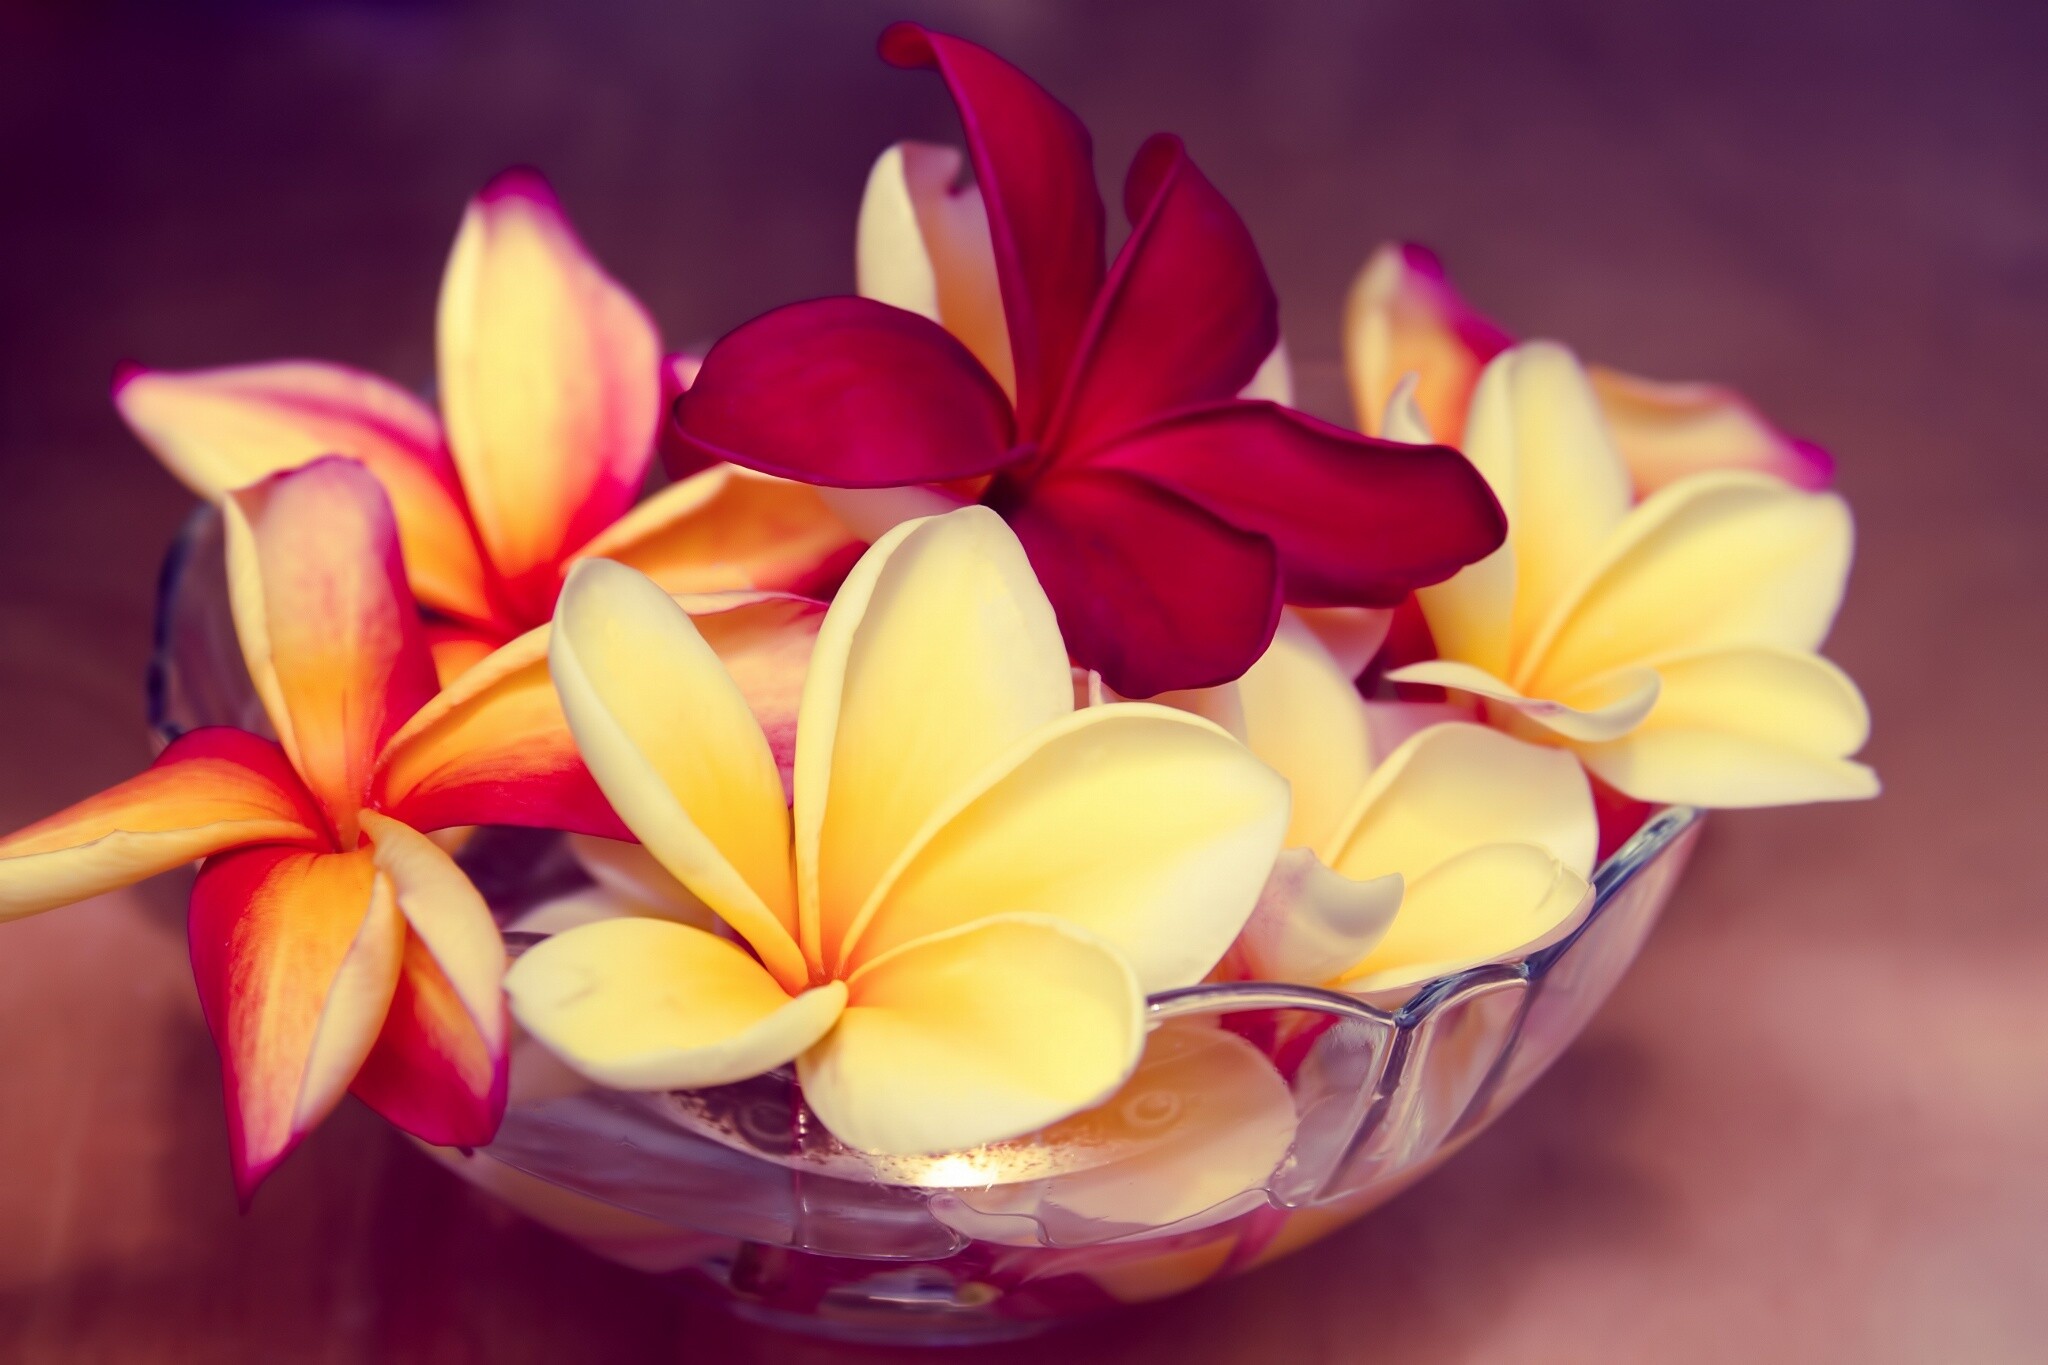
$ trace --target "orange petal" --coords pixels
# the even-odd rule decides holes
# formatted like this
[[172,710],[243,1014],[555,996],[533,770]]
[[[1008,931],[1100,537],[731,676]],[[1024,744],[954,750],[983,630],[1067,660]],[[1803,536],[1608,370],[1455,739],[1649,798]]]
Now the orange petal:
[[703,593],[745,590],[815,593],[836,584],[856,557],[860,542],[813,487],[720,464],[659,491],[588,542],[576,557],[611,558],[638,568],[671,593]]
[[[467,824],[505,824],[566,830],[616,839],[631,838],[601,794],[576,750],[546,665],[550,627],[541,627],[498,649],[464,672],[413,716],[386,748],[377,768],[376,787],[380,807],[420,830]],[[797,709],[805,671],[824,604],[787,595],[734,593],[677,599],[692,613],[701,634],[721,658],[762,725],[787,785],[793,758]]]
[[1639,499],[1688,474],[1717,469],[1751,469],[1774,475],[1807,490],[1823,489],[1832,481],[1835,462],[1825,448],[1778,431],[1745,397],[1731,389],[1707,383],[1673,383],[1648,380],[1594,365],[1588,373],[1615,440],[1629,468]]
[[306,361],[284,361],[184,372],[157,371],[126,365],[115,375],[113,402],[133,431],[183,483],[208,501],[329,453],[356,458],[382,482],[395,510],[411,582],[422,603],[466,620],[490,621],[497,613],[458,481],[433,410],[414,396],[377,376],[342,366]]
[[395,820],[368,811],[363,818],[378,868],[407,927],[396,991],[382,1029],[352,1086],[353,1093],[397,1126],[428,1142],[446,1146],[480,1146],[494,1135],[505,1108],[509,1022],[500,984],[507,964],[502,941],[486,904],[463,872],[431,840]]
[[252,680],[286,752],[326,813],[341,848],[354,848],[357,812],[367,791],[372,765],[388,738],[438,690],[434,666],[404,572],[391,507],[380,485],[360,463],[329,456],[234,493],[225,502],[230,589],[236,627]]
[[494,652],[505,639],[495,632],[474,627],[429,621],[424,629],[440,686],[445,689],[464,673]]
[[276,744],[233,728],[208,728],[191,732],[173,742],[145,772],[0,840],[0,921],[27,915],[94,896],[227,849],[253,843],[324,844],[327,837],[320,812]]
[[1467,305],[1450,283],[1440,260],[1425,247],[1395,242],[1377,249],[1357,278],[1347,299],[1344,322],[1346,362],[1358,420],[1366,432],[1379,434],[1389,400],[1405,375],[1419,375],[1415,399],[1430,432],[1442,443],[1460,445],[1468,405],[1482,367],[1513,340],[1506,332]]
[[640,305],[597,264],[574,233],[546,181],[529,169],[500,174],[469,204],[444,275],[437,325],[438,372],[449,444],[487,554],[523,617],[534,624],[548,618],[564,557],[625,512],[638,495],[648,466],[660,403],[661,352],[655,326]]
[[208,860],[193,886],[188,931],[195,982],[221,1060],[236,1188],[245,1204],[265,1176],[337,1103],[379,1034],[397,981],[405,930],[387,883],[379,878],[370,852],[320,853],[269,846],[231,852]]

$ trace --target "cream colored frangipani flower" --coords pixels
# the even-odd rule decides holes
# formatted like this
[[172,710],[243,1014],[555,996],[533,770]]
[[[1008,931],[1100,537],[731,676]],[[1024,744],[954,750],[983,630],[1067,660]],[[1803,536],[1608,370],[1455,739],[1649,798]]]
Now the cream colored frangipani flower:
[[[1853,546],[1850,513],[1839,496],[1803,491],[1767,473],[1729,470],[1688,475],[1632,505],[1629,474],[1585,374],[1569,350],[1537,341],[1506,350],[1485,367],[1474,395],[1465,448],[1509,513],[1509,539],[1497,553],[1417,595],[1441,657],[1392,672],[1395,681],[1440,685],[1481,699],[1489,720],[1529,740],[1571,748],[1596,775],[1634,799],[1715,807],[1751,807],[1870,797],[1879,789],[1871,769],[1850,759],[1868,737],[1868,710],[1849,677],[1816,653],[1840,605]],[[1423,439],[1422,421],[1403,390],[1387,428],[1397,439]]]
[[1134,1068],[1144,1043],[1144,993],[1201,981],[1238,934],[1277,855],[1289,816],[1285,782],[1217,727],[1167,707],[1133,704],[1074,710],[1069,663],[1051,611],[1014,535],[995,513],[976,507],[900,525],[879,539],[850,574],[822,624],[800,706],[791,801],[786,799],[768,744],[726,672],[672,599],[635,571],[599,560],[577,567],[559,604],[551,660],[566,714],[593,775],[645,849],[724,922],[739,941],[665,919],[617,918],[569,929],[526,952],[506,979],[517,1019],[584,1075],[622,1089],[692,1088],[735,1081],[795,1061],[810,1107],[842,1141],[874,1152],[911,1155],[969,1147],[1035,1130],[1113,1094]]
[[1294,791],[1288,849],[1238,946],[1239,963],[1252,977],[1326,984],[1361,993],[1394,992],[1448,972],[1533,951],[1572,930],[1589,904],[1598,828],[1587,779],[1571,756],[1468,723],[1426,723],[1374,763],[1373,723],[1402,720],[1403,705],[1368,709],[1353,685],[1351,673],[1305,623],[1284,619],[1273,645],[1236,686],[1246,739],[1253,751],[1288,778]]

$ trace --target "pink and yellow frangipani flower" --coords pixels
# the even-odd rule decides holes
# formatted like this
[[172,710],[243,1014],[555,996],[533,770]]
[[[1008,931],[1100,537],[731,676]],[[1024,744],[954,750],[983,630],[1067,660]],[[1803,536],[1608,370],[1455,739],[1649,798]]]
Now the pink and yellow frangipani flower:
[[[1599,778],[1636,800],[1718,807],[1764,806],[1870,797],[1879,789],[1871,769],[1850,759],[1869,734],[1868,709],[1848,676],[1816,654],[1840,605],[1852,551],[1851,513],[1835,494],[1804,491],[1768,474],[1735,469],[1690,475],[1631,505],[1630,476],[1592,385],[1569,350],[1540,341],[1511,348],[1489,363],[1476,388],[1465,448],[1510,513],[1510,534],[1501,551],[1417,596],[1441,657],[1390,672],[1394,681],[1438,685],[1478,699],[1491,721],[1528,740],[1570,748]],[[1423,425],[1411,404],[1392,419],[1406,431]]]
[[[1524,955],[1571,932],[1589,905],[1598,826],[1587,778],[1571,756],[1468,723],[1435,721],[1439,708],[1365,704],[1353,685],[1354,673],[1303,622],[1284,621],[1273,645],[1236,686],[1246,743],[1291,783],[1293,803],[1287,850],[1236,948],[1236,965],[1249,977],[1329,985],[1358,993],[1399,992],[1441,974]],[[1421,725],[1389,746],[1375,730],[1407,731],[1406,710],[1419,710]]]
[[383,483],[395,509],[411,582],[421,604],[449,619],[433,640],[444,678],[549,618],[565,571],[580,556],[604,556],[635,564],[675,592],[797,589],[822,581],[852,556],[852,538],[810,489],[727,467],[703,470],[638,505],[666,390],[688,383],[691,361],[662,357],[655,326],[640,305],[587,253],[545,181],[531,170],[512,170],[494,179],[468,207],[447,265],[438,308],[439,412],[395,384],[349,367],[311,361],[283,361],[177,373],[124,366],[113,384],[116,406],[134,431],[181,481],[209,500],[327,453],[357,458]]
[[[1515,343],[1512,336],[1461,298],[1435,254],[1410,243],[1390,243],[1375,251],[1357,278],[1347,300],[1344,326],[1347,366],[1358,418],[1367,431],[1391,437],[1383,422],[1395,390],[1405,375],[1417,376],[1416,404],[1435,440],[1461,444],[1475,387],[1486,363]],[[1804,489],[1822,489],[1832,481],[1835,463],[1825,449],[1777,430],[1748,400],[1734,390],[1708,383],[1652,381],[1595,365],[1588,376],[1639,498],[1689,474],[1714,469],[1749,469],[1772,474]]]
[[740,940],[662,919],[616,917],[550,937],[518,959],[506,981],[516,1018],[584,1075],[618,1088],[663,1089],[725,1084],[794,1061],[811,1108],[842,1141],[873,1152],[913,1155],[970,1147],[1034,1130],[1094,1104],[1121,1086],[1143,1050],[1145,992],[1199,982],[1235,939],[1269,872],[1288,820],[1285,784],[1226,734],[1188,714],[1151,704],[1075,709],[1066,647],[1016,537],[993,511],[974,507],[894,527],[856,565],[824,618],[801,701],[791,800],[733,682],[683,613],[649,581],[626,567],[594,561],[575,570],[559,604],[551,661],[565,711],[592,772],[642,845]]
[[[190,898],[189,944],[201,1001],[222,1058],[236,1186],[244,1199],[349,1090],[406,1130],[434,1144],[471,1145],[489,1140],[503,1109],[506,1021],[500,986],[505,954],[485,902],[427,831],[476,823],[525,824],[628,837],[578,757],[546,671],[546,627],[519,638],[440,691],[419,612],[406,584],[394,516],[381,484],[353,460],[329,456],[229,495],[224,504],[233,613],[249,672],[277,741],[223,726],[181,736],[143,774],[0,841],[0,919],[51,909],[205,858]],[[780,672],[797,677],[807,645],[823,607],[746,599],[704,618],[754,687],[767,728],[788,736],[795,706]]]

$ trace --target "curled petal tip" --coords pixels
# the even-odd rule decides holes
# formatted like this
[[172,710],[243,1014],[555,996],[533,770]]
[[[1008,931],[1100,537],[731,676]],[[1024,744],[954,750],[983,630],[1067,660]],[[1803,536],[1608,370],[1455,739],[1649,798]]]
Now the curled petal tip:
[[879,37],[877,45],[878,54],[885,63],[902,68],[912,68],[929,64],[934,60],[930,31],[914,21],[903,20],[892,23],[885,28]]
[[519,199],[553,208],[558,206],[558,199],[551,184],[538,169],[524,164],[509,167],[497,173],[474,196],[478,204],[489,207],[508,199]]
[[117,360],[113,367],[110,380],[110,393],[117,401],[123,390],[132,382],[148,373],[148,368],[132,358],[123,357]]

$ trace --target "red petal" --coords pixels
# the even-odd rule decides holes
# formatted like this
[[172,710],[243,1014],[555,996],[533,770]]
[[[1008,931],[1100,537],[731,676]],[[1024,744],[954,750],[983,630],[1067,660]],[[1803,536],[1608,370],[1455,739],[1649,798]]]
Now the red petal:
[[398,986],[379,1037],[356,1077],[350,1091],[394,1125],[430,1143],[445,1146],[477,1146],[491,1141],[503,1116],[507,1091],[507,1054],[490,1047],[444,973],[417,933],[407,932]]
[[702,364],[702,356],[683,353],[670,353],[663,358],[660,372],[661,384],[660,420],[657,427],[657,444],[664,467],[673,480],[680,481],[710,466],[710,461],[680,439],[670,418],[677,398],[691,386]]
[[1015,67],[977,45],[909,23],[897,23],[882,34],[880,55],[895,66],[934,68],[946,82],[960,114],[977,181],[986,204],[1005,315],[1016,370],[1018,419],[1026,436],[1035,436],[1046,428],[1103,278],[1104,210],[1094,182],[1091,138],[1075,115]]
[[189,949],[200,1000],[221,1060],[236,1188],[245,1203],[261,1181],[333,1107],[373,1043],[392,992],[403,928],[387,895],[379,895],[370,851],[325,854],[265,845],[207,859],[193,886],[188,923]]
[[1486,482],[1461,454],[1446,447],[1408,445],[1363,437],[1268,402],[1229,402],[1173,415],[1092,456],[1088,468],[1136,472],[1178,491],[1234,525],[1269,537],[1278,549],[1286,580],[1286,601],[1302,605],[1393,605],[1418,586],[1436,583],[1498,548],[1505,536],[1506,519]]
[[1240,530],[1144,476],[1092,469],[1055,476],[1032,486],[1027,496],[1006,507],[1000,495],[990,500],[1013,524],[1055,609],[1065,642],[1078,663],[1098,671],[1110,687],[1127,698],[1215,685],[1237,678],[1264,651],[1276,628],[1282,603],[1275,549],[1264,536]]
[[733,330],[711,348],[692,386],[679,396],[675,409],[676,437],[702,459],[731,462],[768,473],[826,486],[879,487],[940,481],[988,473],[1007,462],[1015,434],[1008,399],[998,384],[958,341],[925,317],[870,300],[844,296],[803,302],[775,309]]
[[1049,442],[1077,454],[1172,410],[1230,399],[1245,387],[1278,340],[1277,301],[1249,232],[1231,205],[1191,162],[1178,138],[1160,134],[1147,142],[1131,165],[1125,200],[1135,229],[1113,265],[1074,371],[1073,386]]

